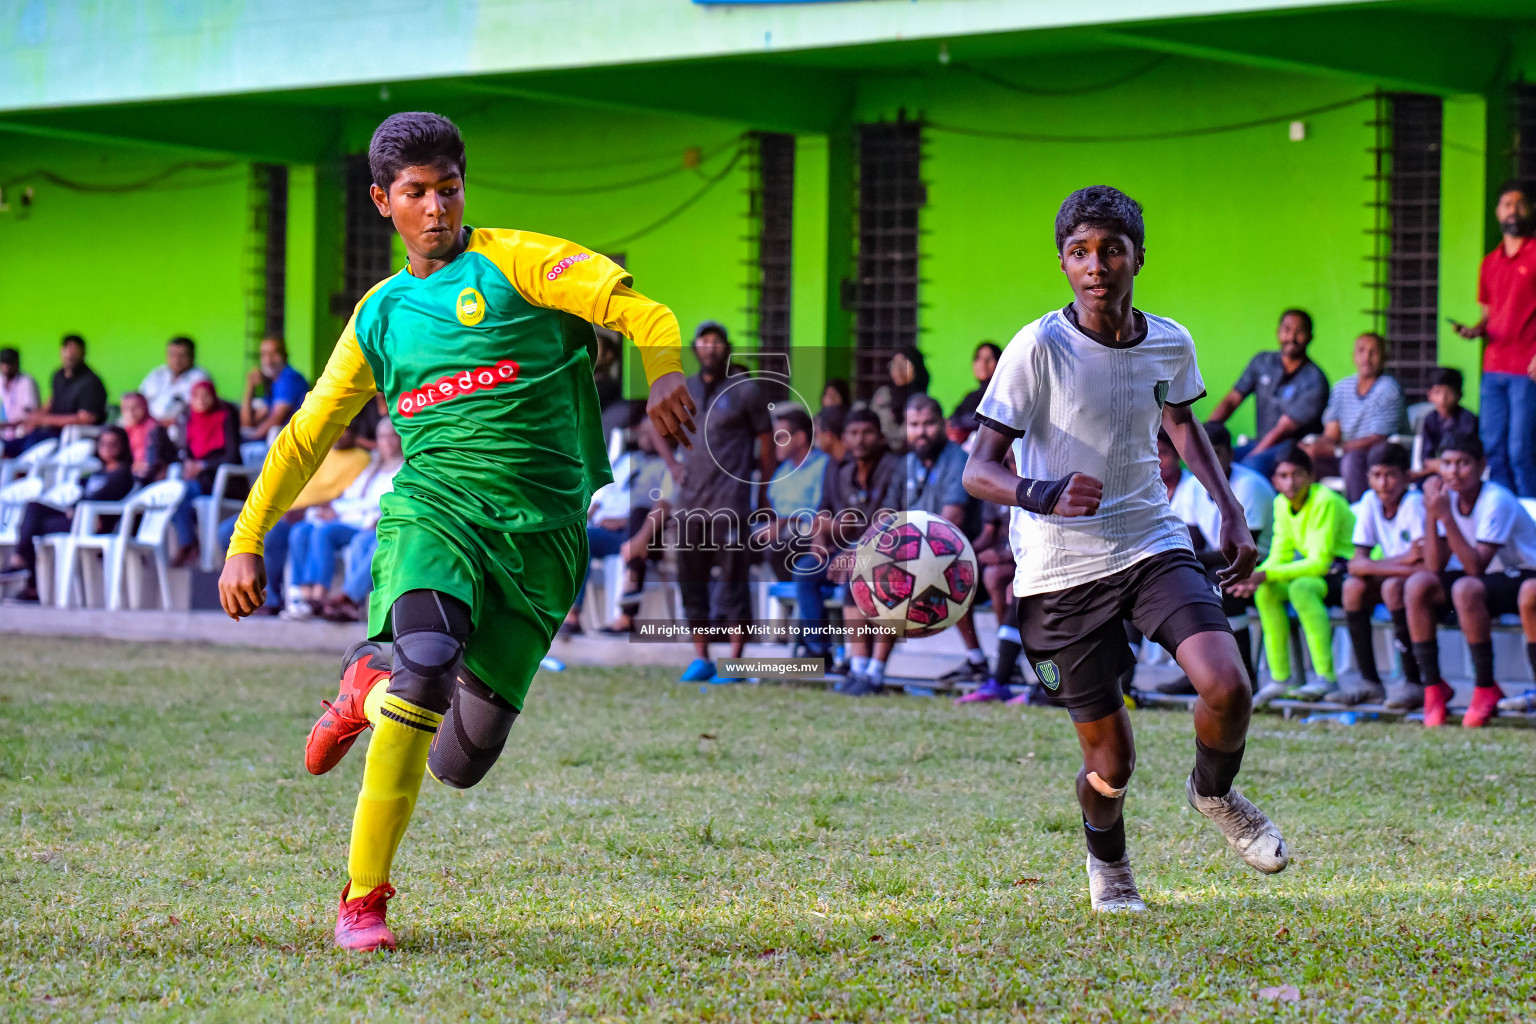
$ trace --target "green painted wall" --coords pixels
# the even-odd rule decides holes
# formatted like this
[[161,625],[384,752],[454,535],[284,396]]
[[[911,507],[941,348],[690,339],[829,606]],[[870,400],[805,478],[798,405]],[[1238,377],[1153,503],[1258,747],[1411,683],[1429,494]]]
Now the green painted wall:
[[[156,150],[95,146],[8,135],[0,152],[0,182],[17,182],[5,190],[11,210],[0,214],[0,344],[20,349],[24,368],[38,378],[43,389],[57,365],[58,342],[65,333],[80,333],[88,342],[87,360],[105,379],[112,400],[137,386],[147,371],[163,360],[166,340],[184,333],[198,342],[198,362],[209,370],[223,393],[237,399],[243,376],[249,167],[235,162],[222,169],[179,172],[148,189],[125,193],[78,192],[29,174],[40,168],[75,182],[100,185],[128,183],[157,176],[185,157]],[[18,195],[28,184],[34,188],[35,203],[22,209]]]

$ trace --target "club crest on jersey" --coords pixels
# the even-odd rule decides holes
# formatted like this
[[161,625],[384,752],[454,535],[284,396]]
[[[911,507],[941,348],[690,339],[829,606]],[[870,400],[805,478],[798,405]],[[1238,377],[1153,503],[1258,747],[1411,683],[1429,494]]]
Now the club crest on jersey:
[[458,295],[455,307],[458,321],[466,326],[473,326],[481,322],[485,315],[486,309],[484,297],[475,288],[465,288]]
[[442,377],[437,381],[420,388],[402,393],[397,400],[397,412],[407,420],[424,408],[483,390],[487,390],[516,381],[520,366],[512,360],[502,360],[490,367],[482,367]]
[[1046,660],[1035,665],[1036,674],[1043,685],[1051,691],[1056,691],[1060,683],[1060,675],[1058,667],[1053,660]]
[[1164,407],[1166,402],[1171,385],[1171,381],[1167,380],[1159,380],[1154,387],[1154,397],[1157,405],[1160,409]]

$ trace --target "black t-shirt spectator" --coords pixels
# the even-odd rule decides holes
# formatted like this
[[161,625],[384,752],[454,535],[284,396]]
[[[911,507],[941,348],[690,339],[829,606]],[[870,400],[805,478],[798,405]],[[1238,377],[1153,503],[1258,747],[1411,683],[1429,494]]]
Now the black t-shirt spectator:
[[753,378],[732,374],[707,384],[699,373],[686,378],[686,386],[697,407],[694,419],[702,434],[684,454],[684,475],[677,492],[677,506],[682,509],[735,510],[744,517],[751,512],[751,477],[757,466],[755,448],[758,437],[772,432],[772,424],[766,401]]
[[76,367],[74,374],[67,374],[62,367],[52,376],[50,401],[47,412],[57,415],[73,415],[83,411],[91,413],[93,424],[103,424],[107,417],[107,392],[101,379],[83,362]]
[[1466,408],[1458,406],[1450,419],[1442,417],[1437,410],[1431,409],[1421,423],[1420,432],[1423,442],[1421,448],[1422,456],[1425,460],[1436,458],[1439,447],[1445,437],[1454,434],[1477,437],[1479,430],[1478,416]]
[[1299,425],[1297,437],[1323,432],[1322,415],[1328,403],[1330,388],[1329,381],[1319,367],[1308,359],[1293,373],[1287,374],[1279,351],[1269,350],[1255,355],[1233,388],[1243,396],[1253,395],[1256,403],[1256,438],[1263,438],[1273,429],[1282,415],[1288,416]]

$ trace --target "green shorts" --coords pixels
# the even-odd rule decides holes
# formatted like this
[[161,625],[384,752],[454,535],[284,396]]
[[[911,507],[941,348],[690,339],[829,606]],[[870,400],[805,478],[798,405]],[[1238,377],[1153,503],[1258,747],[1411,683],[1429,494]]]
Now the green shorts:
[[504,533],[473,524],[419,497],[392,491],[382,497],[377,548],[372,565],[374,585],[370,600],[369,627],[373,640],[392,640],[390,611],[395,601],[408,590],[429,589],[456,597],[469,605],[473,629],[465,647],[464,664],[491,688],[521,711],[533,676],[584,581],[590,557],[584,521],[539,532]]

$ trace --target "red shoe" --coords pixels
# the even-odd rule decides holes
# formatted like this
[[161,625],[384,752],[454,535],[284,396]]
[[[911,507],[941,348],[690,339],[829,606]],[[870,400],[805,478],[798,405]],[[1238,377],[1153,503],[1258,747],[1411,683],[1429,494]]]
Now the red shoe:
[[1462,725],[1467,728],[1478,728],[1486,725],[1489,719],[1497,714],[1499,700],[1503,697],[1502,690],[1497,686],[1479,686],[1474,688],[1473,696],[1469,706],[1463,717]]
[[1434,684],[1424,688],[1424,724],[1428,729],[1442,726],[1446,718],[1448,702],[1455,691],[1441,679]]
[[385,948],[396,949],[396,938],[385,922],[387,901],[395,895],[396,890],[387,884],[377,886],[365,896],[350,902],[347,897],[351,886],[350,880],[342,893],[334,935],[336,945],[343,949],[362,952],[370,952]]
[[305,746],[305,767],[312,775],[321,775],[334,768],[350,749],[356,739],[369,724],[364,713],[365,701],[372,688],[388,677],[391,671],[390,663],[379,645],[370,641],[363,641],[351,646],[344,657],[338,698],[333,702],[323,701],[326,710],[312,728]]

